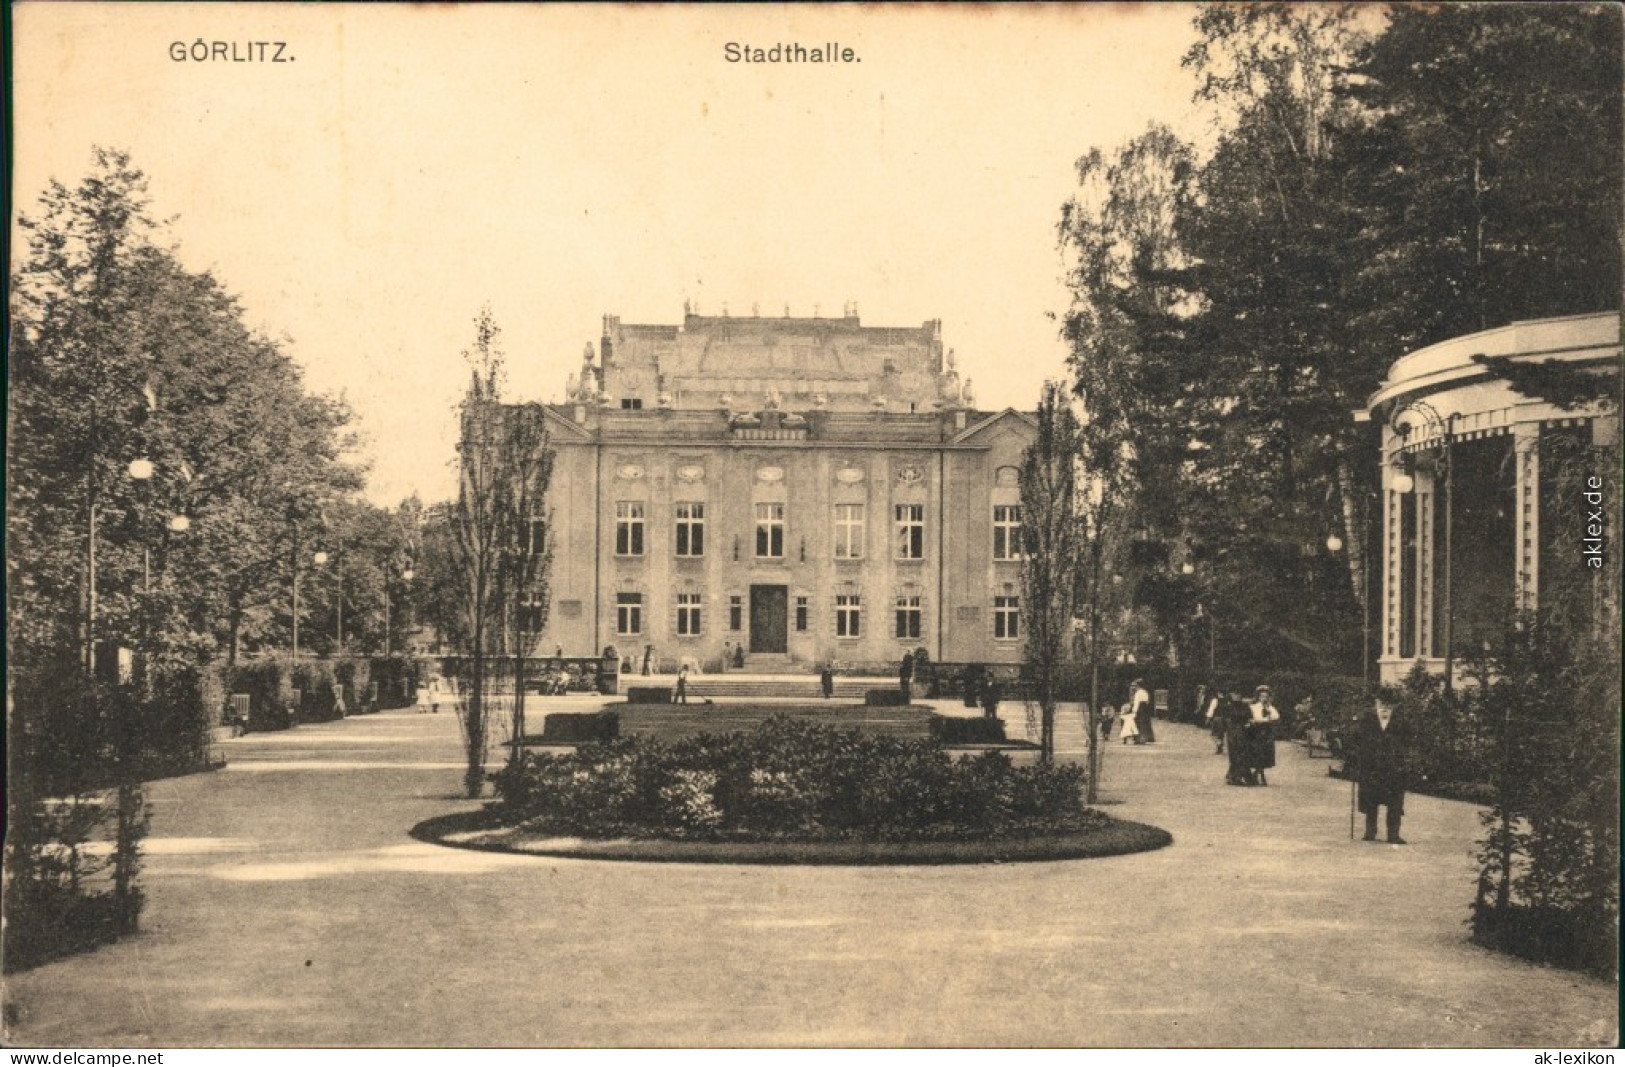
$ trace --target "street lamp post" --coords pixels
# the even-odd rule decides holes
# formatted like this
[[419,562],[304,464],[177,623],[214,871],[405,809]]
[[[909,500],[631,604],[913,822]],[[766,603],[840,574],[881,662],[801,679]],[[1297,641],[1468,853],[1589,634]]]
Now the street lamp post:
[[[128,708],[117,728],[115,759],[118,787],[114,850],[114,895],[118,905],[118,921],[124,932],[134,932],[138,921],[133,880],[137,858],[135,829],[140,817],[141,799],[137,781]],[[155,658],[155,639],[153,633],[151,547],[146,524],[146,510],[143,506],[141,514],[142,567],[140,638],[140,696],[148,702],[154,697],[152,663]],[[147,457],[138,457],[127,465],[127,474],[134,482],[150,483],[157,468]],[[183,513],[168,518],[167,529],[175,533],[183,533],[190,529],[191,519]],[[94,667],[93,647],[88,662]],[[92,597],[94,593],[94,576],[92,572]],[[91,560],[95,556],[93,540]],[[89,621],[93,628],[93,614]]]
[[[385,654],[386,658],[393,655],[392,638],[392,602],[390,594],[391,584],[387,575],[384,584],[384,592]],[[415,576],[415,571],[409,561],[398,572],[401,582],[409,586]]]
[[329,561],[330,557],[329,553],[324,550],[319,550],[312,554],[312,561],[315,566],[319,568],[325,567]]
[[300,556],[299,547],[296,540],[292,560],[292,657],[296,662],[299,657],[299,588]]
[[[1214,610],[1211,584],[1207,589],[1206,610],[1204,610],[1204,601],[1198,601],[1198,613],[1204,615],[1207,625],[1208,647],[1208,671],[1210,678],[1216,671],[1215,629],[1216,625],[1216,615]],[[1186,576],[1195,575],[1196,566],[1188,560],[1181,565],[1181,573]]]
[[[1370,555],[1369,549],[1361,554],[1360,575],[1359,573],[1362,631],[1362,683],[1369,683],[1370,671]],[[1326,550],[1334,555],[1342,551],[1345,546],[1342,538],[1335,531],[1326,538]],[[1368,528],[1368,501],[1362,497],[1361,507],[1362,517],[1362,538]]]

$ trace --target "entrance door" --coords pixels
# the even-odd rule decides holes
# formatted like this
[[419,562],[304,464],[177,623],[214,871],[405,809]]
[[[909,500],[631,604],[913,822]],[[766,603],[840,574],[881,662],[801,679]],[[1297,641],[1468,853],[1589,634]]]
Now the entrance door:
[[787,653],[787,608],[788,602],[787,587],[782,585],[752,585],[750,589],[750,652],[755,653]]

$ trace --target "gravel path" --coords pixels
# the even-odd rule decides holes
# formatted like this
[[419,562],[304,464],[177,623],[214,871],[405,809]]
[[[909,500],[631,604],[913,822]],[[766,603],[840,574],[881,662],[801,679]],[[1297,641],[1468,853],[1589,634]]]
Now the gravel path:
[[[1108,751],[1104,782],[1109,811],[1171,830],[1174,846],[1139,856],[1033,865],[860,869],[604,863],[480,854],[416,843],[406,833],[421,818],[470,806],[458,798],[460,741],[453,717],[400,711],[225,742],[226,771],[153,784],[154,817],[145,884],[150,901],[141,936],[6,980],[7,1043],[54,1046],[462,1046],[633,1045],[1536,1046],[1566,1048],[1613,1045],[1618,1013],[1615,985],[1492,955],[1465,941],[1477,813],[1467,804],[1415,798],[1401,848],[1348,841],[1348,785],[1325,777],[1327,764],[1284,744],[1269,789],[1228,788],[1205,733],[1159,723],[1160,745]],[[1077,712],[1063,714],[1061,749],[1082,747]],[[597,702],[564,697],[557,708],[589,711]],[[1020,708],[1005,708],[1014,735],[1023,733]]]

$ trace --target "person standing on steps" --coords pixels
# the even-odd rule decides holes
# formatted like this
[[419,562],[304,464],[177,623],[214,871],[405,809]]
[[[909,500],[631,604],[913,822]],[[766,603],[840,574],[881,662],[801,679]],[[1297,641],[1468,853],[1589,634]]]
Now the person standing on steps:
[[912,653],[905,653],[902,658],[899,673],[900,688],[902,695],[902,701],[905,706],[912,703],[912,681],[914,673],[914,658]]
[[823,699],[829,699],[833,697],[834,687],[833,671],[830,665],[826,664],[820,670],[820,691]]
[[684,705],[688,704],[687,691],[689,669],[688,664],[684,663],[677,674],[675,699],[676,703]]
[[1372,712],[1362,719],[1357,730],[1358,808],[1365,817],[1364,841],[1376,841],[1378,807],[1386,808],[1386,839],[1389,844],[1407,844],[1400,834],[1407,780],[1407,751],[1402,722],[1396,718],[1394,705],[1391,699],[1379,695]]

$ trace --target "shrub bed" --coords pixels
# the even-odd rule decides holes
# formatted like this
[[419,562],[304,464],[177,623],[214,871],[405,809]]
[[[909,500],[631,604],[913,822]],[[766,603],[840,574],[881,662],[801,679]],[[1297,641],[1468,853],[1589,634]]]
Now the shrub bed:
[[717,841],[782,840],[983,840],[1085,831],[1108,825],[1109,819],[1082,806],[1083,771],[1072,765],[1017,767],[1001,752],[956,762],[938,743],[872,736],[776,717],[749,733],[706,734],[665,744],[638,737],[585,746],[570,755],[532,754],[496,775],[499,802],[493,813],[500,824],[544,835],[687,839]]

